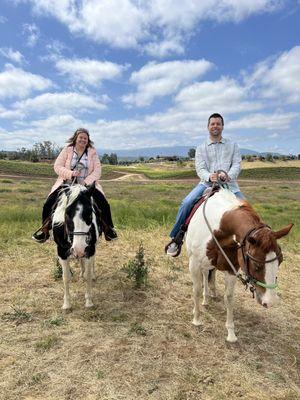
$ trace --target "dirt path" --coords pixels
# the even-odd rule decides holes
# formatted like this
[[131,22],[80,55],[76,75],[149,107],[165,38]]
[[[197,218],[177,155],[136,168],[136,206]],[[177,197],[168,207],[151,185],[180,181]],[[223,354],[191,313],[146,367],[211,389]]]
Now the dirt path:
[[[171,179],[151,179],[142,174],[132,173],[127,173],[117,178],[109,179],[100,179],[100,182],[151,182],[182,183],[195,182],[195,183],[199,182],[199,178]],[[21,175],[0,174],[0,179],[19,179],[24,180],[28,179],[33,180],[54,180],[54,177],[37,176]],[[258,183],[269,182],[269,179],[239,179],[238,182],[243,184],[247,183],[252,184]],[[294,181],[280,180],[272,180],[274,185],[279,184],[287,184],[289,185],[300,184],[299,180]]]

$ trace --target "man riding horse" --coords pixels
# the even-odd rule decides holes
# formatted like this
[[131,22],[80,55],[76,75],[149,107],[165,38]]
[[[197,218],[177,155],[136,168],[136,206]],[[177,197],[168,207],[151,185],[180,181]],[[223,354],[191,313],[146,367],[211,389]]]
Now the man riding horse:
[[[234,193],[237,198],[244,199],[244,196],[240,190],[236,180],[239,174],[240,170],[241,157],[239,148],[237,144],[227,139],[223,138],[222,134],[224,127],[224,119],[219,113],[213,113],[208,120],[208,126],[209,138],[196,149],[195,163],[196,171],[200,179],[200,183],[184,198],[179,208],[175,224],[170,234],[172,240],[166,247],[166,253],[171,256],[175,257],[180,254],[182,244],[187,228],[185,222],[191,211],[194,205],[202,196],[206,188],[211,187],[218,179],[227,180],[229,189]],[[227,174],[223,173],[217,175],[218,170],[226,171]]]

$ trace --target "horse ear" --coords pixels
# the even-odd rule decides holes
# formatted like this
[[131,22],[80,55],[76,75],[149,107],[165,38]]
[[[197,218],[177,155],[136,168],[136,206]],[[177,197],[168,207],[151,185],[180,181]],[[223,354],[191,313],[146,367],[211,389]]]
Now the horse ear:
[[277,239],[279,239],[284,236],[286,236],[294,225],[295,224],[290,224],[280,230],[275,232],[272,232],[274,237]]
[[253,237],[251,237],[251,236],[247,238],[247,241],[252,245],[256,245],[257,244],[257,240]]
[[87,186],[87,194],[90,196],[92,196],[94,192],[95,188],[95,180],[91,185]]

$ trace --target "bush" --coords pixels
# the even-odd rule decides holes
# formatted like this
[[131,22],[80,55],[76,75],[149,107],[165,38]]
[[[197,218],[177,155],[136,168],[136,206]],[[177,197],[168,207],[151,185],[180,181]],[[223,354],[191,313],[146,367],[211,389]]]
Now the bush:
[[139,289],[142,285],[146,286],[147,284],[148,272],[149,266],[149,262],[144,260],[144,249],[142,243],[140,243],[139,248],[134,259],[130,260],[127,264],[123,265],[122,269],[127,273],[128,278],[133,279],[135,283],[135,287]]

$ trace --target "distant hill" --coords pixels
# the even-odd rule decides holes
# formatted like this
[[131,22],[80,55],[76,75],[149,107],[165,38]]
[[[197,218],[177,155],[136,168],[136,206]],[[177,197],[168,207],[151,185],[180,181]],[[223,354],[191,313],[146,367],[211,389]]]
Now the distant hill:
[[[149,158],[151,157],[155,158],[157,155],[162,156],[172,156],[187,157],[189,149],[196,148],[193,146],[174,146],[170,147],[151,147],[147,148],[127,149],[118,150],[108,149],[98,149],[98,154],[102,155],[105,153],[109,154],[116,153],[118,157],[131,159],[135,159],[141,157]],[[240,149],[242,155],[256,155],[263,154],[256,151],[245,149]]]

